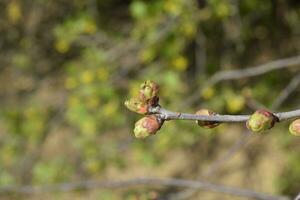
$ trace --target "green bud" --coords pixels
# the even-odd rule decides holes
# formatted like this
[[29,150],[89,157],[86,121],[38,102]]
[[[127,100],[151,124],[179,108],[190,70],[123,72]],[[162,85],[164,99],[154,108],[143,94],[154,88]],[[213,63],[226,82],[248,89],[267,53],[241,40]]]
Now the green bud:
[[140,100],[136,98],[132,98],[129,100],[125,101],[125,103],[124,103],[127,108],[132,111],[140,114],[146,114],[148,111],[148,107],[150,107],[146,104],[148,103],[143,102]]
[[274,114],[266,110],[262,109],[255,111],[246,122],[246,125],[248,129],[254,132],[262,132],[271,128],[274,126],[275,122],[278,122],[279,120]]
[[[200,127],[207,128],[213,128],[219,125],[220,124],[219,122],[211,121],[204,121],[196,120],[196,122]],[[215,115],[218,114],[214,112],[214,111],[206,109],[201,109],[197,111],[196,114],[199,115],[208,115],[206,116]]]
[[139,97],[141,100],[146,102],[147,101],[155,97],[157,97],[159,90],[159,85],[153,81],[149,80],[145,81],[142,85],[141,83],[139,94]]
[[158,120],[156,115],[150,115],[142,118],[138,121],[135,123],[134,134],[136,138],[145,138],[151,135],[154,135],[159,130],[162,125],[162,123]]
[[289,130],[291,134],[296,136],[300,136],[300,118],[298,119],[297,119],[290,124],[289,129]]

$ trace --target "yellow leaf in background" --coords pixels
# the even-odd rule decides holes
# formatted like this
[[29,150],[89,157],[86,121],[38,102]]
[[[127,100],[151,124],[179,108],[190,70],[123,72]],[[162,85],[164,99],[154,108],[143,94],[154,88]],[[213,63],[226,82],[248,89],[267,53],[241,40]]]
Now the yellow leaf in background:
[[228,96],[226,99],[226,107],[229,113],[236,113],[242,110],[245,106],[245,100],[243,96],[237,95],[231,95],[233,96]]
[[206,100],[207,100],[213,97],[215,93],[215,91],[213,87],[208,87],[204,88],[201,94],[202,97]]
[[115,102],[112,101],[108,103],[104,106],[103,110],[103,114],[106,116],[111,116],[117,112],[118,106]]
[[97,72],[97,77],[100,79],[98,80],[105,81],[108,79],[109,74],[108,69],[107,69],[103,67],[102,67],[98,69]]
[[142,50],[139,54],[139,56],[138,56],[141,61],[141,62],[146,63],[147,63],[151,62],[154,58],[155,55],[153,50],[149,49],[146,49]]
[[27,109],[25,109],[24,113],[25,117],[30,118],[35,116],[36,114],[37,113],[35,108],[31,107],[27,107]]
[[58,51],[58,52],[63,54],[68,52],[70,48],[70,45],[68,41],[64,40],[57,40],[54,45],[56,50]]
[[164,4],[164,8],[166,11],[167,12],[174,16],[178,16],[180,14],[181,8],[182,6],[178,4],[179,3],[171,0],[166,0]]
[[82,133],[83,133],[87,135],[95,135],[96,133],[96,129],[97,131],[95,123],[91,120],[84,120],[81,124],[81,128],[80,126]]
[[91,83],[94,79],[94,73],[91,71],[85,71],[81,73],[80,78],[81,82],[85,84],[87,84]]
[[190,23],[186,23],[181,27],[182,31],[186,37],[190,38],[194,37],[196,32],[196,28],[195,28],[194,24]]
[[98,98],[94,97],[90,97],[92,98],[88,98],[86,103],[89,108],[93,109],[98,107],[99,106],[99,102]]
[[224,3],[220,3],[220,5],[219,3],[216,9],[216,14],[217,16],[222,18],[225,17],[229,16],[230,14],[230,9],[228,5]]
[[97,31],[97,27],[94,21],[88,20],[90,21],[87,21],[84,27],[84,28],[83,32],[85,33],[92,34],[96,32]]
[[93,159],[91,160],[87,160],[84,165],[85,165],[86,169],[91,173],[97,173],[99,170],[99,164],[97,160]]
[[78,85],[77,80],[76,82],[75,78],[69,77],[65,80],[65,88],[69,89],[73,89],[77,87]]
[[70,97],[69,97],[68,101],[68,105],[71,107],[75,107],[79,105],[80,103],[80,99],[78,97],[72,96]]
[[188,62],[186,58],[182,56],[178,56],[180,57],[175,58],[172,63],[173,66],[176,70],[181,71],[185,71],[188,65]]
[[8,5],[6,12],[7,10],[7,15],[9,19],[12,23],[16,23],[20,20],[22,16],[21,9],[19,2],[15,1],[11,1]]

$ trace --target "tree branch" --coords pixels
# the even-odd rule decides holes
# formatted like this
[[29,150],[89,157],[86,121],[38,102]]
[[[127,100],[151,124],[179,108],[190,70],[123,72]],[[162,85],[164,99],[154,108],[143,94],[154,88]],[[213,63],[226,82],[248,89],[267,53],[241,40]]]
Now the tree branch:
[[17,187],[13,186],[9,187],[0,187],[0,194],[11,193],[34,194],[41,193],[58,191],[63,192],[72,191],[81,189],[111,188],[109,189],[119,188],[139,186],[150,186],[154,187],[161,186],[187,187],[190,188],[207,190],[208,191],[222,193],[237,196],[245,197],[262,200],[288,200],[288,198],[283,196],[275,196],[264,193],[252,191],[253,190],[232,187],[228,186],[201,181],[197,181],[181,179],[171,178],[138,178],[126,180],[110,181],[112,180],[98,181],[87,181],[68,183],[62,183],[45,186],[34,187],[32,186],[25,186]]
[[[208,115],[200,115],[194,114],[182,113],[170,111],[159,106],[151,108],[150,107],[149,112],[152,114],[158,114],[162,120],[197,120],[204,121],[225,122],[244,122],[248,120],[251,115],[218,115],[220,114],[207,116]],[[275,113],[273,114],[278,117],[279,121],[282,121],[295,118],[300,117],[300,109],[296,110],[290,111],[287,112]]]
[[252,67],[249,67],[245,69],[222,71],[218,72],[211,77],[208,82],[208,85],[212,85],[217,83],[223,80],[231,80],[244,78],[249,77],[257,76],[275,70],[292,66],[295,66],[300,64],[300,55],[297,56],[273,61],[272,61],[268,63]]
[[294,90],[296,90],[300,83],[300,71],[290,82],[281,92],[274,102],[273,103],[271,107],[277,108],[278,107],[282,104],[283,100],[284,102]]
[[[274,70],[281,69],[293,66],[296,66],[300,64],[300,55],[299,55],[291,57],[275,60],[267,63],[256,66],[244,68],[245,69],[233,70],[226,70],[220,71],[216,73],[208,79],[203,87],[199,88],[200,92],[205,88],[216,84],[220,82],[221,81],[230,80],[234,80],[243,78],[256,76],[264,74]],[[195,94],[186,99],[185,103],[184,101],[182,108],[189,104],[193,103],[199,99],[199,92],[195,92]]]

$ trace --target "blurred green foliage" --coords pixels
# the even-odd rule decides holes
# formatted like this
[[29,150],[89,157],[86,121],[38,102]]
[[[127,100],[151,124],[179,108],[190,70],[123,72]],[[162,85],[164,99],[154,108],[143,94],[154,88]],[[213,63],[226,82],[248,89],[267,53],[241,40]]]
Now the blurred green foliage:
[[[231,126],[223,125],[213,130],[204,130],[193,124],[185,122],[167,122],[156,136],[144,141],[134,139],[131,129],[139,117],[126,110],[122,103],[127,97],[136,95],[138,86],[143,80],[153,79],[161,85],[161,104],[173,110],[183,109],[193,113],[198,107],[207,107],[221,113],[239,114],[253,112],[247,103],[248,99],[254,99],[269,107],[294,74],[296,70],[290,69],[270,73],[260,77],[219,84],[205,89],[201,94],[198,89],[214,73],[221,70],[242,68],[279,58],[295,55],[300,52],[299,37],[300,6],[298,0],[242,0],[206,0],[191,1],[181,0],[127,1],[109,0],[69,1],[65,0],[51,1],[6,0],[0,2],[0,64],[0,185],[29,184],[39,185],[67,181],[108,178],[112,176],[119,177],[122,170],[130,171],[127,177],[141,175],[141,170],[153,167],[160,169],[178,150],[190,156],[191,164],[190,168],[178,167],[166,175],[184,176],[195,178],[194,169],[201,169],[201,163],[209,163],[224,149],[217,147],[223,142],[220,136],[231,130]],[[293,195],[298,192],[300,177],[298,156],[300,156],[299,139],[288,139],[287,126],[277,129],[283,135],[274,135],[281,150],[286,156],[286,168],[282,168],[272,191],[284,194]],[[281,109],[286,110],[299,106],[300,92],[299,88]],[[148,195],[129,191],[124,197],[131,199],[136,195],[148,200]],[[198,93],[199,101],[188,105],[184,103],[188,97]],[[105,199],[118,198],[108,191],[101,196]],[[275,143],[264,142],[267,146]],[[253,163],[253,174],[256,169]]]

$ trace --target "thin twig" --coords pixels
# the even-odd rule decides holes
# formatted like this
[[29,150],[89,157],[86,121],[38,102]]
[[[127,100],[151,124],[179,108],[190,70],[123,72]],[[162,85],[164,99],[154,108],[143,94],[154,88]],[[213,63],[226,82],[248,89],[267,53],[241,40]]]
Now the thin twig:
[[[220,114],[214,115],[209,115],[211,116],[203,115],[192,114],[186,113],[182,113],[170,111],[159,106],[158,107],[150,108],[150,113],[159,115],[161,119],[166,120],[196,120],[205,121],[226,122],[244,122],[248,120],[250,116],[251,115],[218,115]],[[300,116],[300,109],[296,110],[290,111],[287,112],[275,113],[273,114],[278,117],[280,123],[280,121],[282,121],[295,118]]]
[[205,171],[202,175],[203,177],[207,177],[211,175],[217,171],[220,167],[221,166],[227,161],[237,152],[243,147],[250,137],[251,135],[252,134],[248,131],[244,131],[242,135],[228,150],[223,156],[218,159],[212,164],[210,166],[207,171]]
[[300,55],[297,56],[273,61],[272,61],[268,63],[252,67],[249,67],[245,69],[234,70],[226,71],[222,71],[218,72],[212,76],[208,82],[209,85],[218,83],[219,82],[223,80],[230,80],[239,79],[243,78],[256,76],[264,74],[271,71],[288,67],[295,66],[299,64],[300,64]]
[[282,91],[273,103],[272,106],[273,107],[277,108],[277,106],[278,108],[280,104],[281,105],[283,101],[285,101],[294,90],[297,89],[300,83],[300,73],[298,73],[290,82]]
[[161,186],[187,187],[191,188],[200,189],[237,196],[239,196],[257,199],[264,200],[287,200],[287,197],[270,195],[265,193],[257,192],[247,189],[238,188],[200,181],[170,178],[138,178],[134,179],[113,181],[109,180],[99,181],[87,181],[67,183],[62,183],[44,186],[26,186],[18,187],[14,186],[8,187],[0,187],[0,193],[4,194],[7,193],[12,193],[33,194],[49,192],[63,192],[72,191],[80,189],[86,189],[111,188],[109,189],[119,188],[139,186],[150,186],[154,187]]
[[[220,71],[216,73],[199,89],[201,95],[201,91],[206,88],[215,84],[219,83],[220,81],[231,80],[239,79],[261,75],[272,71],[275,70],[281,69],[294,66],[298,66],[300,63],[300,55],[297,55],[297,56],[281,59],[276,60],[260,65],[237,70],[230,70]],[[193,103],[198,100],[199,100],[199,92],[195,92],[194,95],[193,95],[186,99],[182,107],[184,107]]]

